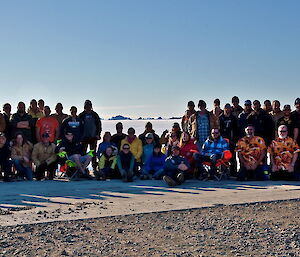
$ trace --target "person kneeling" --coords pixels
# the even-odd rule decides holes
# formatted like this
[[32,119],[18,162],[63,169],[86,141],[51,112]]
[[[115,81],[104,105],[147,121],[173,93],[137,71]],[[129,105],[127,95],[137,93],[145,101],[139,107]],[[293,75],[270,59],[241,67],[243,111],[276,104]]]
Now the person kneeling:
[[291,137],[288,137],[288,129],[286,125],[282,125],[278,127],[278,139],[273,140],[269,148],[269,153],[270,153],[272,169],[271,176],[271,180],[299,180],[299,174],[295,170],[295,163],[298,157],[298,152],[300,152],[299,146],[297,144]]
[[180,147],[178,146],[173,146],[172,148],[172,152],[171,156],[168,157],[165,162],[165,176],[163,176],[163,180],[171,187],[182,184],[184,181],[184,172],[187,172],[190,167],[189,163],[186,158],[183,157],[179,155],[180,151]]
[[119,154],[117,158],[117,165],[120,173],[124,182],[131,182],[133,181],[134,171],[136,164],[135,158],[133,154],[131,153],[129,144],[125,143],[124,145],[123,143],[122,149]]

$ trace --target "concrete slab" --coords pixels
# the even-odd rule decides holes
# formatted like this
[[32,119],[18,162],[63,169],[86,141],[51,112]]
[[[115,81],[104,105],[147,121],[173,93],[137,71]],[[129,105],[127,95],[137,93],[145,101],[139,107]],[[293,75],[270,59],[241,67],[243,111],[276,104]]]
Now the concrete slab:
[[65,220],[81,219],[130,214],[207,207],[222,204],[235,204],[266,201],[281,200],[300,198],[300,182],[290,182],[282,181],[274,182],[270,181],[252,182],[223,181],[217,182],[207,181],[205,182],[193,180],[187,181],[179,187],[174,188],[170,188],[165,185],[163,181],[142,181],[138,180],[131,183],[124,183],[118,180],[112,180],[110,181],[75,181],[71,182],[59,181],[53,181],[0,183],[0,223],[2,226],[22,224],[27,224]]

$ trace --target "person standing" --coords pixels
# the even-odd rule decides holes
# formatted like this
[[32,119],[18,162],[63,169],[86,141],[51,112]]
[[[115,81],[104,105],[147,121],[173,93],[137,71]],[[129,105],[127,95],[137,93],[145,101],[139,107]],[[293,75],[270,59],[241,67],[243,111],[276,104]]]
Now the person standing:
[[188,108],[185,113],[183,117],[182,118],[181,124],[182,130],[183,131],[188,131],[188,122],[191,115],[195,114],[196,110],[195,112],[195,105],[193,101],[189,101],[187,105],[187,109]]
[[125,138],[126,138],[127,135],[124,133],[123,132],[123,124],[120,122],[119,121],[116,125],[116,131],[117,133],[113,135],[112,134],[111,142],[115,144],[117,146],[118,150],[119,151],[120,151],[121,143],[121,141]]
[[62,123],[64,119],[65,119],[69,116],[67,114],[63,113],[63,107],[62,103],[57,103],[55,109],[56,113],[51,115],[51,116],[56,118],[59,123],[59,125],[60,127]]
[[92,103],[90,100],[86,100],[84,104],[84,111],[79,115],[79,119],[82,120],[83,124],[82,138],[82,142],[84,149],[85,153],[86,152],[89,145],[90,150],[94,150],[94,155],[92,159],[92,164],[94,171],[97,167],[96,157],[96,153],[97,141],[101,138],[100,136],[102,129],[100,117],[98,115],[92,108]]

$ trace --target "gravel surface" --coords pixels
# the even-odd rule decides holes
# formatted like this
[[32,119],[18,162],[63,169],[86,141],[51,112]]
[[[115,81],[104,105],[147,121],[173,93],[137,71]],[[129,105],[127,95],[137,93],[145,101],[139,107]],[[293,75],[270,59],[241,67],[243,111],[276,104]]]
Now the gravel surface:
[[83,220],[3,227],[0,232],[0,256],[7,256],[179,256],[183,257],[190,256],[300,256],[300,200],[292,200],[267,203],[259,203],[242,205],[222,206],[189,210],[121,216]]

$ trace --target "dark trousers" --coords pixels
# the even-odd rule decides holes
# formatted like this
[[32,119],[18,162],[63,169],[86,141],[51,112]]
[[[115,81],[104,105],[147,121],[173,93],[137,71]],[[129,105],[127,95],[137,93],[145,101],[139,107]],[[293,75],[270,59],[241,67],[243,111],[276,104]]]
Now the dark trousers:
[[169,176],[170,177],[178,183],[180,183],[180,181],[178,181],[177,175],[180,173],[185,173],[181,170],[177,169],[166,169],[165,171],[165,175]]
[[269,179],[268,172],[268,167],[267,169],[266,165],[260,165],[254,170],[248,170],[244,167],[241,166],[241,167],[237,175],[237,180],[242,181],[246,180],[246,178],[249,180],[267,180]]
[[20,176],[25,177],[29,180],[32,180],[33,176],[31,167],[28,167],[23,165],[22,161],[18,160],[13,160],[13,163],[17,171],[17,175]]
[[57,163],[55,162],[48,164],[45,162],[40,165],[36,167],[35,176],[37,180],[40,180],[45,177],[45,172],[48,171],[49,176],[47,177],[51,180],[53,180],[55,173],[55,172],[57,168]]
[[205,171],[204,165],[203,164],[204,162],[208,162],[210,163],[209,176],[210,177],[214,177],[214,176],[216,173],[216,164],[219,159],[221,159],[221,155],[219,154],[215,154],[211,156],[200,155],[200,154],[195,156],[198,166],[200,173],[200,175],[204,173]]
[[10,178],[12,174],[12,161],[10,160],[2,160],[0,163],[0,169],[4,174],[4,181]]
[[92,162],[92,166],[94,170],[97,168],[96,154],[97,140],[96,138],[84,138],[82,142],[83,148],[84,146],[84,151],[87,152],[88,145],[90,149],[90,150],[94,150],[93,155]]
[[271,172],[270,177],[271,180],[281,180],[296,181],[294,180],[298,181],[299,179],[299,174],[296,172],[289,172],[285,170],[279,170],[281,171]]

